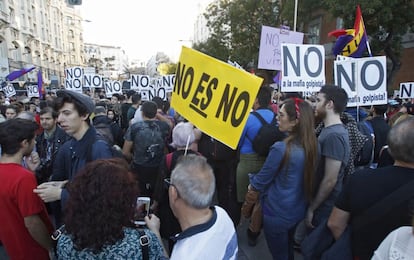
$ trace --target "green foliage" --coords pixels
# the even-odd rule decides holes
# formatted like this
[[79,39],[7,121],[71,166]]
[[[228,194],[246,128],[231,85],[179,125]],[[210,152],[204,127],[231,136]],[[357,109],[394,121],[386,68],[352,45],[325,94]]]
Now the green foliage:
[[219,59],[225,61],[229,60],[237,62],[244,67],[252,66],[255,67],[258,59],[258,53],[260,42],[261,26],[264,25],[276,27],[279,23],[279,7],[277,1],[237,0],[233,1],[227,0],[221,0],[211,4],[204,15],[207,20],[207,26],[210,30],[211,34],[209,39],[204,43],[194,45],[193,48]]
[[[402,36],[414,28],[414,2],[410,0],[358,0],[360,6],[366,29],[370,42],[371,49],[373,56],[381,55],[385,55],[392,61],[392,65],[388,69],[389,72],[387,76],[388,86],[390,89],[392,87],[393,79],[396,73],[399,69],[401,65],[400,58],[402,50]],[[353,28],[355,18],[356,4],[354,1],[346,1],[328,0],[323,0],[330,12],[335,16],[343,17],[346,29]]]
[[[412,1],[404,0],[360,0],[359,2],[368,36],[369,36],[373,54],[377,55],[381,52],[386,50],[387,47],[391,47],[393,52],[398,56],[400,55],[401,47],[401,38],[414,24],[414,7]],[[343,17],[346,28],[352,28],[355,20],[356,5],[354,1],[340,1],[345,3],[334,0],[324,0],[325,3],[334,16]]]

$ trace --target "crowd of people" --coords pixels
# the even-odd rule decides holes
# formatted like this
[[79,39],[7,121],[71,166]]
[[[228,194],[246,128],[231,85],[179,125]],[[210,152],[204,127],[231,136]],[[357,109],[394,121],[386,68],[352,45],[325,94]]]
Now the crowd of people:
[[[300,93],[277,93],[268,86],[261,86],[241,135],[237,149],[233,149],[203,132],[172,109],[168,101],[157,97],[144,101],[134,89],[106,98],[100,93],[79,93],[61,89],[43,100],[35,99],[19,101],[7,100],[0,92],[0,199],[1,210],[0,242],[11,259],[236,259],[239,251],[236,229],[243,220],[250,223],[241,236],[246,236],[249,246],[255,246],[262,230],[272,259],[294,259],[294,250],[300,251],[305,259],[319,259],[323,253],[308,252],[310,237],[321,227],[328,229],[333,239],[338,241],[351,229],[350,249],[355,259],[383,259],[391,253],[413,258],[410,248],[414,240],[407,227],[412,225],[414,195],[399,190],[414,188],[414,131],[413,104],[399,99],[390,99],[388,104],[369,107],[347,108],[348,93],[335,85],[324,85],[314,97],[302,97]],[[265,155],[258,152],[254,143],[265,121],[270,124],[277,118],[278,139]],[[136,199],[144,196],[150,198],[151,204],[143,226],[133,222],[137,213]],[[371,160],[360,164],[361,149],[368,139],[373,143]],[[360,124],[368,125],[371,135],[365,137]]]

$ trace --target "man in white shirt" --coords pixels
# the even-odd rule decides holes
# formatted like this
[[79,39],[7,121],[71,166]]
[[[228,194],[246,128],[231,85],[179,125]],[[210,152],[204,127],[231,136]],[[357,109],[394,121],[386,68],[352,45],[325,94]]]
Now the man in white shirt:
[[178,162],[171,175],[171,180],[165,179],[169,186],[169,194],[170,206],[175,216],[176,216],[183,231],[175,236],[176,243],[172,252],[171,259],[236,259],[238,250],[237,235],[232,221],[225,211],[225,210],[217,206],[211,206],[213,197],[215,190],[215,180],[213,172],[211,168],[204,157],[197,155],[186,155]]

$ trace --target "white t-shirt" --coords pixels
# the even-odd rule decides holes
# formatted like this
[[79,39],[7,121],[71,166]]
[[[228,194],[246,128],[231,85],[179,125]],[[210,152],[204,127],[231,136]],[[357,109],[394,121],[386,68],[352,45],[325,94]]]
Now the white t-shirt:
[[134,124],[132,123],[136,123],[142,121],[143,121],[142,113],[141,108],[141,104],[136,110],[134,116],[131,120],[130,125]]
[[180,260],[184,259],[188,260],[193,259],[201,260],[206,259],[206,260],[215,259],[236,259],[238,250],[237,235],[232,221],[226,212],[219,206],[212,207],[213,215],[211,219],[206,223],[188,228],[188,229],[175,236],[177,242],[174,246],[170,260]]
[[378,248],[374,253],[372,260],[385,260],[414,259],[414,240],[413,227],[409,226],[405,226],[397,229],[390,233],[383,241]]

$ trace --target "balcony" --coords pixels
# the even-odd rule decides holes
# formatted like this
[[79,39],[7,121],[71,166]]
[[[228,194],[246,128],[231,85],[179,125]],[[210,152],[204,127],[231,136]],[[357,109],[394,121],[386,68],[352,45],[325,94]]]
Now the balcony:
[[6,24],[9,24],[10,23],[10,19],[8,14],[2,10],[0,10],[0,21]]

